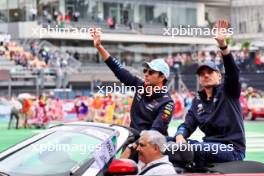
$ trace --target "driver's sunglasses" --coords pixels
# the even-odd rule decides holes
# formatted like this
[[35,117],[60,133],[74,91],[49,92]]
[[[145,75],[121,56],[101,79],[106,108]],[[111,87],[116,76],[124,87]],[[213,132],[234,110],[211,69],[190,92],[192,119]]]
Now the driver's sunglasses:
[[158,72],[159,71],[151,70],[153,69],[144,68],[143,71],[144,75],[145,74],[148,72],[149,75],[151,75]]

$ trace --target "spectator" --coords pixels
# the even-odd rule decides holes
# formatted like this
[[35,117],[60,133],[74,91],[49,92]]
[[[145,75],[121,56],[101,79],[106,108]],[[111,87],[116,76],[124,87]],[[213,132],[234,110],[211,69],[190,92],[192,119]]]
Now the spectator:
[[75,51],[73,57],[77,60],[81,59],[80,58],[80,56],[79,52]]
[[100,96],[97,94],[92,102],[92,107],[94,111],[94,120],[97,118],[101,117],[100,116],[101,109],[103,108],[103,102]]
[[181,119],[184,114],[184,107],[183,100],[181,99],[179,94],[175,93],[173,98],[174,100],[174,105],[173,118],[180,119]]
[[37,14],[37,9],[32,7],[30,10],[31,16],[32,21],[35,21]]
[[163,21],[164,27],[168,27],[168,19],[166,14],[164,14],[163,19]]
[[85,120],[87,116],[89,111],[87,102],[84,100],[82,100],[80,105],[79,108],[79,114],[78,119],[81,120]]
[[16,121],[16,129],[18,129],[20,116],[19,114],[21,109],[22,109],[22,105],[21,104],[18,100],[13,97],[11,100],[12,106],[11,110],[9,123],[8,125],[8,129],[12,128],[11,127],[11,125],[14,118]]
[[140,31],[138,32],[143,33],[143,24],[141,23],[138,24],[139,30]]
[[42,128],[46,126],[46,125],[50,120],[47,114],[46,103],[46,97],[42,95],[40,96],[39,97],[38,102],[35,103],[37,103],[35,107],[35,115],[32,123],[38,128]]
[[256,52],[255,59],[255,64],[257,69],[260,70],[262,65],[260,53],[258,52]]
[[103,14],[100,10],[97,14],[96,22],[97,21],[99,23],[103,21]]
[[74,22],[78,22],[79,21],[80,13],[79,11],[75,11],[73,15]]
[[57,21],[59,14],[59,12],[55,9],[54,8],[53,15],[53,20],[56,21]]
[[115,27],[115,23],[114,18],[108,18],[107,23],[107,25],[110,27],[108,28],[114,29]]
[[23,124],[24,128],[26,128],[28,124],[28,120],[30,116],[30,111],[33,104],[33,103],[29,98],[25,98],[23,101],[22,109],[21,113],[23,118],[24,118],[24,120]]
[[3,42],[0,42],[0,56],[3,56],[5,54],[6,48],[4,46]]
[[70,24],[71,20],[71,17],[68,13],[65,17],[66,24]]

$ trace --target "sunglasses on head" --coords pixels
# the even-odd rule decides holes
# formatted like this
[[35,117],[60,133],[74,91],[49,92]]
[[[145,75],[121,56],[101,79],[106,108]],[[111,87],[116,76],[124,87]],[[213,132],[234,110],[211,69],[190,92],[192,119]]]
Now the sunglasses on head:
[[144,68],[143,71],[144,74],[148,72],[149,75],[151,75],[158,72],[159,71],[151,70],[153,69]]

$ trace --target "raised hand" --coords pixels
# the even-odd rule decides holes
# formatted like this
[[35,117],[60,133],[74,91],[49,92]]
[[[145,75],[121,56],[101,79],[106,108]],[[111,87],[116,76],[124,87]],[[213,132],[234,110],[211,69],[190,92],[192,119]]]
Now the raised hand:
[[95,29],[97,28],[93,28],[92,32],[91,30],[91,35],[93,39],[94,47],[96,47],[99,53],[102,57],[104,61],[108,59],[110,56],[109,52],[102,46],[101,41],[101,32],[102,31],[96,30],[100,28]]
[[91,35],[93,38],[93,42],[95,47],[98,48],[101,46],[101,35],[100,37],[101,33],[100,33],[95,29],[97,28],[93,28],[93,33],[92,31]]
[[215,23],[214,28],[215,38],[218,43],[220,47],[223,47],[227,45],[226,40],[228,28],[228,21],[226,20],[220,19],[222,20],[219,20]]

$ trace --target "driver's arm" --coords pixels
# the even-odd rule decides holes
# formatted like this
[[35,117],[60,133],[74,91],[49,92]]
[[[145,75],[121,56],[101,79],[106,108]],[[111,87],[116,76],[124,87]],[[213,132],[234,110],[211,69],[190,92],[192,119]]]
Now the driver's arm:
[[174,107],[174,103],[175,102],[171,101],[165,104],[161,107],[160,106],[158,114],[151,127],[151,130],[156,130],[160,132],[161,133],[166,136],[168,135],[167,132],[169,124],[173,114]]
[[[216,33],[215,38],[218,44],[222,51],[223,61],[225,70],[224,83],[224,89],[226,94],[232,98],[236,98],[237,99],[240,97],[241,87],[239,80],[239,69],[234,60],[233,56],[227,46],[226,37],[227,37],[228,21],[226,20],[218,20],[215,24],[214,29],[217,29],[218,32]],[[225,29],[225,32],[223,32],[223,29]]]
[[136,76],[132,74],[120,64],[120,62],[115,58],[111,56],[109,52],[105,49],[101,43],[101,41],[100,32],[99,34],[94,27],[94,30],[92,34],[94,45],[97,49],[99,53],[102,57],[104,61],[107,65],[113,72],[118,79],[127,86],[142,86],[144,82],[139,78]]
[[239,73],[240,71],[237,65],[236,64],[232,54],[229,52],[229,53],[223,54],[223,61],[225,69],[224,83],[224,87],[225,93],[229,96],[233,98],[239,98],[240,96],[241,89],[241,85],[239,79]]
[[115,58],[111,56],[109,56],[109,57],[105,62],[107,65],[112,71],[119,80],[127,86],[142,86],[144,83],[145,82],[136,76],[132,74],[120,64],[120,62]]

